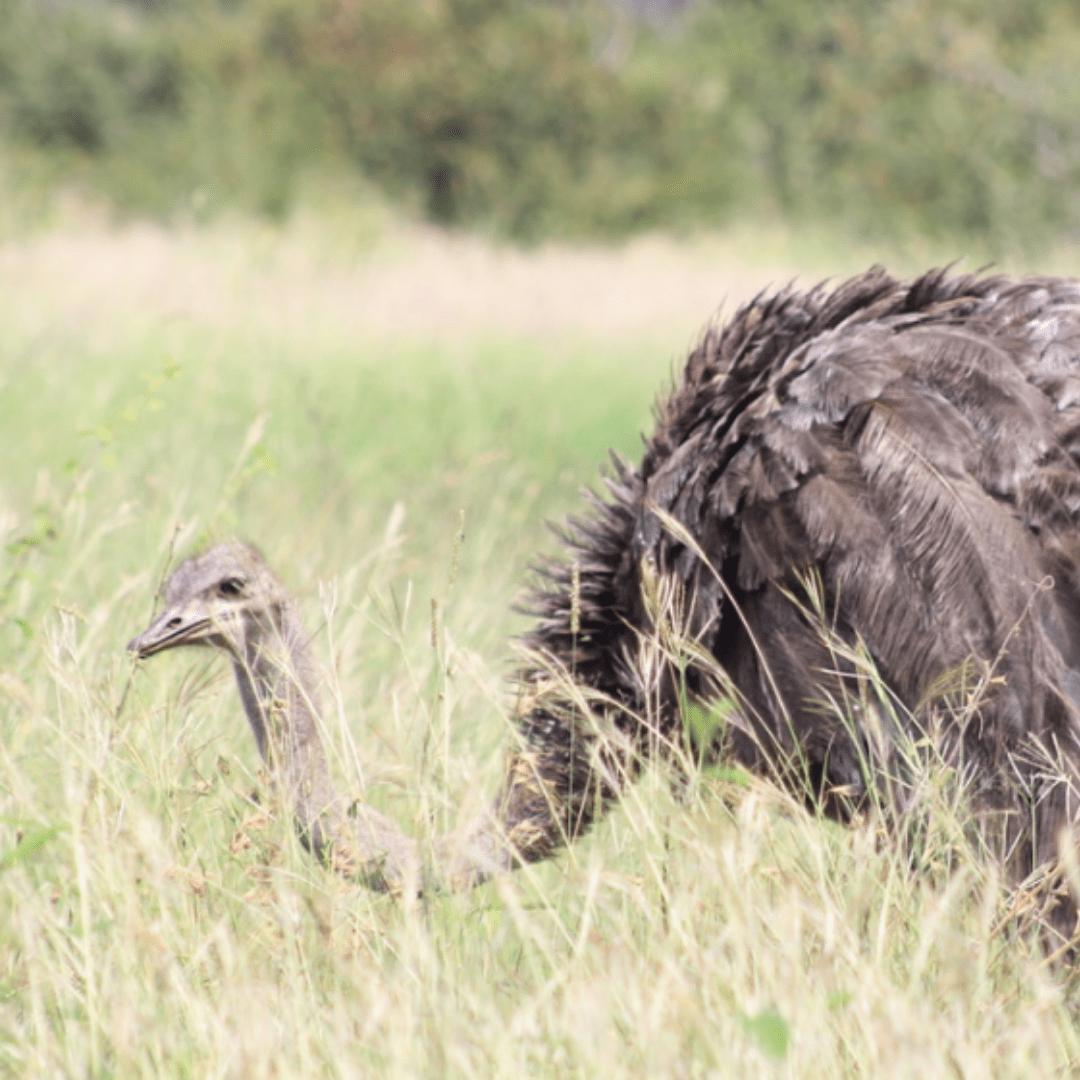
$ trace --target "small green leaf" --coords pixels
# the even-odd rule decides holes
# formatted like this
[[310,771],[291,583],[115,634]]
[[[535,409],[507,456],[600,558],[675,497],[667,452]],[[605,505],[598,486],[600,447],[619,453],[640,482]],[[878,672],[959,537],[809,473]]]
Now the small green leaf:
[[743,1027],[766,1055],[778,1060],[784,1059],[787,1053],[790,1037],[790,1029],[786,1020],[774,1009],[769,1008],[754,1016],[747,1016],[742,1018]]
[[733,707],[732,703],[724,698],[711,703],[708,708],[696,702],[687,702],[684,708],[685,721],[694,747],[708,748],[723,728]]
[[744,788],[749,787],[751,780],[751,774],[745,769],[736,765],[718,764],[706,767],[703,771],[705,776],[731,784],[735,786]]
[[29,535],[25,535],[8,544],[7,551],[12,555],[18,555],[25,551],[38,545],[40,542],[39,538]]
[[272,452],[260,443],[252,448],[253,470],[262,470],[268,473],[274,473],[276,469],[276,460]]
[[827,1008],[831,1011],[836,1011],[843,1008],[851,1002],[854,996],[852,992],[846,990],[842,990],[831,993],[827,998],[826,1002]]
[[6,870],[17,864],[25,861],[39,852],[61,832],[59,825],[40,829],[25,835],[17,845],[0,856],[0,871]]

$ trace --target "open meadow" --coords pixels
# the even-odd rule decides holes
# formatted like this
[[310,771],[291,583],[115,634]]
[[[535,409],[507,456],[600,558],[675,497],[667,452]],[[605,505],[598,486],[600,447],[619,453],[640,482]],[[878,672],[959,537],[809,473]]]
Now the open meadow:
[[[368,893],[313,862],[275,809],[226,662],[212,653],[185,649],[136,666],[123,645],[148,622],[163,574],[179,556],[227,535],[253,540],[299,599],[324,677],[325,733],[338,786],[384,810],[415,836],[430,837],[477,813],[496,786],[512,702],[504,682],[525,617],[512,610],[534,555],[554,549],[543,523],[583,509],[577,489],[597,481],[609,447],[636,457],[653,403],[710,315],[772,282],[843,275],[866,266],[878,253],[747,233],[683,243],[646,237],[614,250],[545,246],[526,252],[372,219],[343,216],[270,229],[240,222],[185,232],[136,225],[118,231],[87,217],[0,243],[0,535],[0,1074],[25,1077],[718,1077],[1054,1077],[1080,1069],[1077,991],[1067,971],[1046,964],[995,870],[956,840],[959,826],[944,808],[916,857],[889,841],[872,818],[848,829],[817,819],[772,787],[719,768],[678,789],[656,768],[592,834],[556,859],[463,894],[408,901]],[[933,257],[914,251],[891,265],[913,271]]]

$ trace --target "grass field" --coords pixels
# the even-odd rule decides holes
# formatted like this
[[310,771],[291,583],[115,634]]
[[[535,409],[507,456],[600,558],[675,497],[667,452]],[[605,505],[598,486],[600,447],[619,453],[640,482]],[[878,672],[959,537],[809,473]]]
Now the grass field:
[[611,446],[634,456],[654,398],[711,312],[773,280],[846,274],[877,254],[753,234],[683,244],[645,239],[616,252],[545,248],[526,254],[347,217],[267,232],[245,224],[186,234],[81,222],[0,245],[0,422],[8,455],[0,483],[0,724],[0,1070],[13,1076],[370,1077],[1042,1077],[1071,1075],[1080,1065],[1075,989],[1009,918],[1011,897],[990,866],[956,848],[918,871],[870,822],[846,830],[814,819],[769,786],[704,775],[678,800],[657,770],[591,836],[558,859],[462,895],[412,903],[364,893],[312,862],[286,823],[268,818],[248,798],[264,782],[226,664],[209,654],[181,651],[135,668],[122,647],[147,621],[169,561],[208,539],[236,534],[257,542],[301,600],[326,677],[326,726],[338,783],[392,814],[415,835],[434,833],[475,811],[496,785],[508,706],[502,683],[522,619],[511,611],[531,556],[552,546],[541,522],[573,511]]

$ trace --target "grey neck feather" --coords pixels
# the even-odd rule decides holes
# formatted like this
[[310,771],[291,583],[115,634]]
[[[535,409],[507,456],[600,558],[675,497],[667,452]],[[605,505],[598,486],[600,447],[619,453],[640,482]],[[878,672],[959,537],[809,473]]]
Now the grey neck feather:
[[282,797],[294,813],[301,839],[316,855],[384,890],[403,888],[411,878],[416,887],[420,867],[414,843],[386,817],[361,804],[348,813],[343,801],[334,790],[320,733],[316,675],[304,630],[294,603],[288,599],[263,612],[247,614],[242,650],[232,655],[240,696],[260,752],[280,786]]

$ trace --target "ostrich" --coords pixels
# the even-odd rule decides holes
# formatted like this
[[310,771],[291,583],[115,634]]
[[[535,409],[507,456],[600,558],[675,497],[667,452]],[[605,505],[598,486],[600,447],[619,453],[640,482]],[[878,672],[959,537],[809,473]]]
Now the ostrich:
[[1058,859],[1076,821],[1080,735],[1080,282],[1061,278],[958,275],[939,269],[905,283],[875,268],[840,285],[764,293],[704,335],[656,413],[656,426],[637,467],[615,457],[605,496],[590,495],[591,511],[563,529],[564,556],[540,566],[529,604],[536,617],[518,674],[517,739],[507,754],[503,788],[466,836],[444,840],[422,877],[416,847],[391,821],[363,807],[351,818],[331,786],[317,727],[312,665],[294,606],[253,548],[232,542],[187,560],[171,576],[162,613],[129,647],[140,658],[180,645],[205,642],[229,652],[259,749],[274,765],[308,847],[379,888],[468,887],[518,865],[546,858],[587,829],[620,795],[649,758],[683,746],[686,715],[726,700],[722,721],[699,750],[724,755],[791,786],[825,812],[844,819],[880,794],[899,813],[910,793],[904,747],[929,744],[964,782],[1014,881],[1040,869],[1058,894],[1053,921],[1068,935],[1076,915]]

